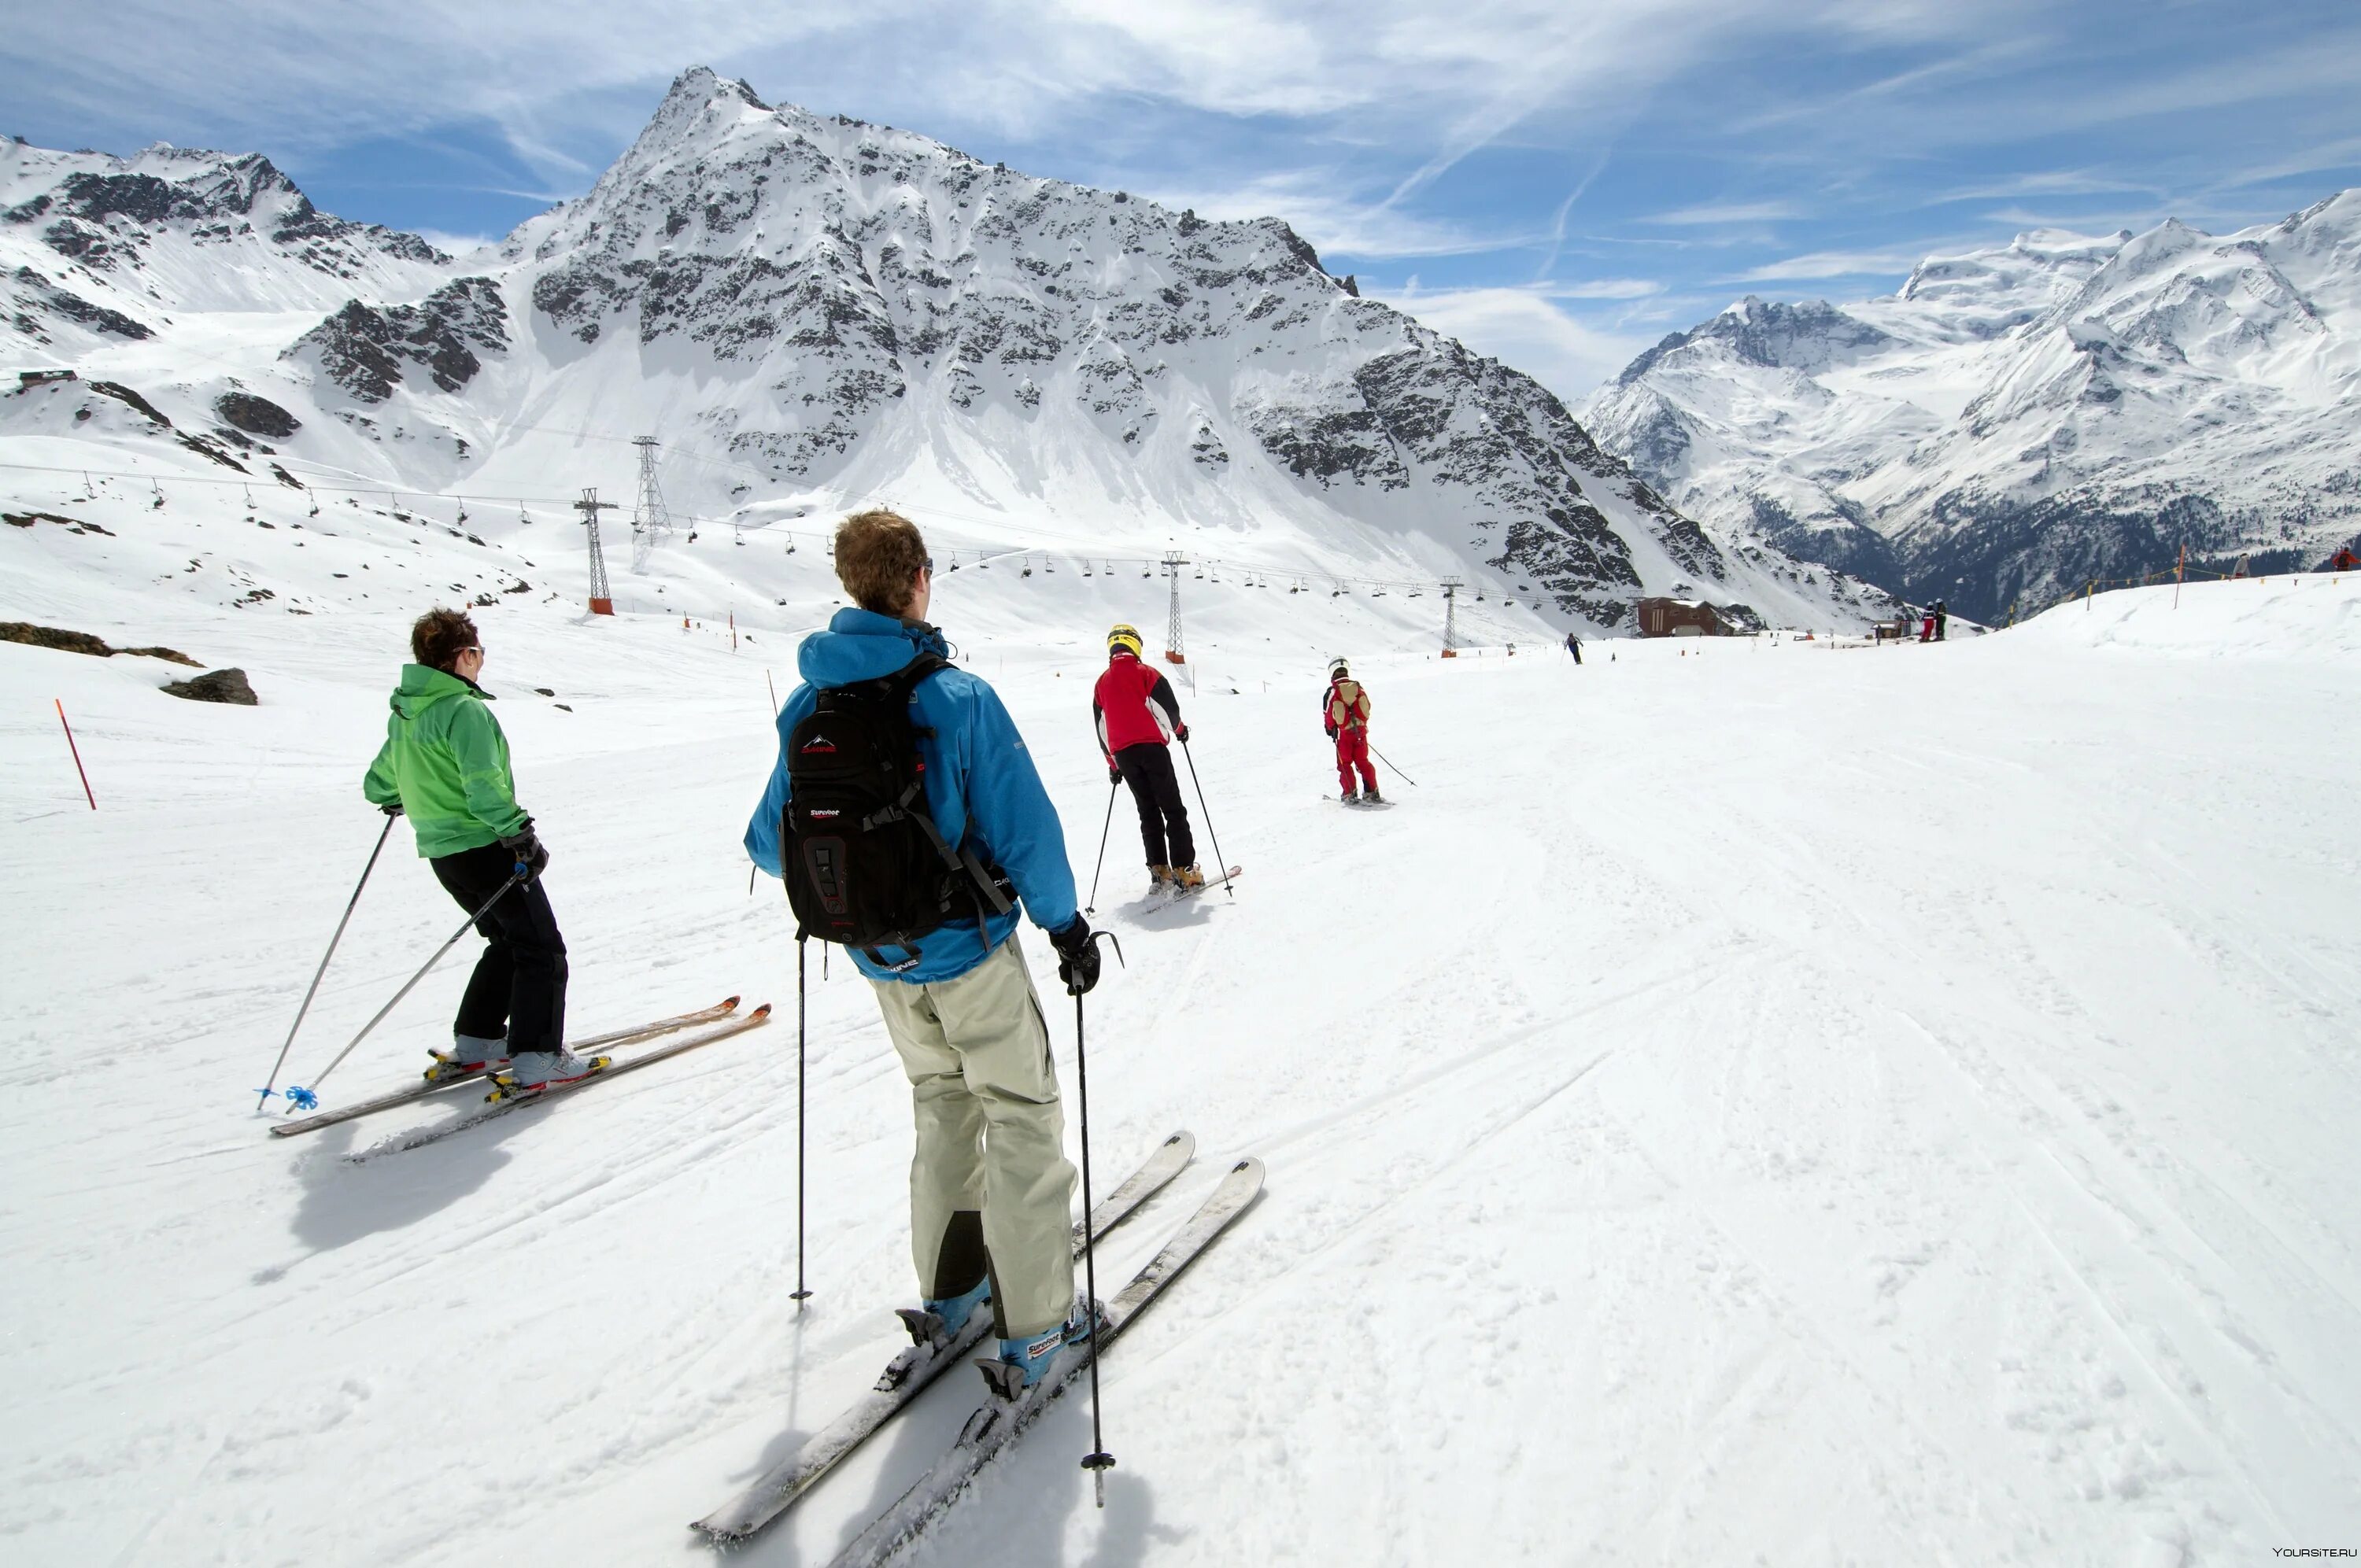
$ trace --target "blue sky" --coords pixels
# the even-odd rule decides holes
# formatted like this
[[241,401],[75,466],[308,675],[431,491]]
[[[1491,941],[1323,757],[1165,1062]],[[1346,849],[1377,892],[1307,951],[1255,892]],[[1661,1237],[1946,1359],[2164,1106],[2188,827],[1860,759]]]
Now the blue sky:
[[1892,290],[1921,255],[2003,243],[2022,228],[2140,229],[2170,215],[2215,232],[2282,216],[2361,177],[2361,8],[2348,4],[2033,4],[2014,0],[1462,0],[1447,5],[1071,0],[940,5],[905,0],[810,0],[769,17],[740,0],[651,5],[412,0],[398,8],[334,0],[123,1],[103,6],[16,5],[0,45],[0,129],[44,145],[128,151],[155,139],[268,153],[327,211],[449,236],[487,236],[588,186],[636,133],[677,71],[697,62],[749,81],[763,96],[908,127],[1027,171],[1128,190],[1221,217],[1279,214],[1373,292],[1577,396],[1665,332],[1684,328],[1742,294],[1845,300]]

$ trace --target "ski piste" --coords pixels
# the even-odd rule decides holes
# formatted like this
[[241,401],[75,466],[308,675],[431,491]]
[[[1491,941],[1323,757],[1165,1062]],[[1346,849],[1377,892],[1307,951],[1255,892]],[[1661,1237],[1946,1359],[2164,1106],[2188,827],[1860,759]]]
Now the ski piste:
[[[960,1334],[948,1341],[914,1344],[899,1353],[867,1394],[727,1505],[690,1525],[716,1543],[748,1540],[789,1508],[842,1459],[920,1394],[940,1373],[979,1344],[992,1321],[989,1312],[977,1311]],[[1184,1131],[1172,1134],[1121,1185],[1099,1202],[1091,1220],[1094,1234],[1104,1236],[1174,1179],[1193,1158],[1194,1135]],[[1071,1244],[1078,1256],[1083,1245],[1083,1229],[1075,1225]]]
[[[432,1082],[422,1080],[401,1090],[390,1091],[341,1108],[273,1124],[269,1130],[273,1136],[293,1136],[419,1100],[456,1085],[480,1080],[484,1075],[478,1070]],[[737,1009],[741,997],[733,995],[712,1006],[568,1043],[566,1048],[577,1053],[612,1045],[626,1044],[728,1017]]]
[[[1052,1372],[1014,1403],[993,1397],[971,1417],[953,1449],[834,1559],[830,1568],[877,1568],[912,1541],[956,1502],[985,1465],[1021,1433],[1088,1367],[1094,1350],[1086,1344],[1061,1357]],[[1260,1160],[1249,1157],[1236,1163],[1179,1233],[1106,1305],[1095,1348],[1100,1352],[1120,1336],[1132,1321],[1251,1203],[1262,1186],[1264,1170]]]
[[742,1018],[613,1064],[585,1078],[530,1093],[489,1102],[478,1111],[436,1126],[421,1129],[344,1157],[346,1163],[357,1164],[434,1144],[523,1107],[571,1095],[658,1062],[761,1026],[768,1022],[772,1004],[765,1003]]

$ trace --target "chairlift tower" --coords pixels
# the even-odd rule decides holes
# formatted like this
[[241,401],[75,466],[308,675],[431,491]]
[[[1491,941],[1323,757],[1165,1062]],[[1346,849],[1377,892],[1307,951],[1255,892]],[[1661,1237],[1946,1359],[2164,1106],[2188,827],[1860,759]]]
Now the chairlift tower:
[[1165,658],[1170,664],[1184,665],[1187,662],[1183,649],[1180,588],[1180,569],[1191,564],[1179,551],[1167,552],[1161,562],[1170,583]]
[[654,462],[659,444],[655,437],[643,436],[631,442],[639,450],[638,488],[632,521],[634,574],[645,574],[658,536],[671,534],[672,523],[658,486]]
[[1465,585],[1461,578],[1455,576],[1444,579],[1441,585],[1445,601],[1445,622],[1441,657],[1455,658],[1458,641],[1455,624],[1455,594]]
[[595,488],[585,488],[581,500],[572,504],[581,513],[588,531],[590,581],[589,612],[594,615],[614,615],[611,593],[602,551],[597,513],[602,510],[620,510],[617,504],[598,501]]

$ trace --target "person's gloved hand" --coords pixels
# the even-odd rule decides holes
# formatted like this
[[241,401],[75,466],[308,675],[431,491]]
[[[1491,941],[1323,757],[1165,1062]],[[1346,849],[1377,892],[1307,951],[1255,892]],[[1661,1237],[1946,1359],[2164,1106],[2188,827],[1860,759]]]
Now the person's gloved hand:
[[528,818],[518,831],[499,839],[500,845],[511,853],[515,861],[524,867],[530,875],[537,877],[548,865],[550,858],[549,852],[537,838],[532,819]]
[[1068,926],[1051,933],[1049,939],[1060,955],[1059,974],[1071,994],[1079,995],[1088,992],[1095,984],[1100,975],[1101,958],[1092,938],[1092,931],[1083,916],[1078,914]]
[[1122,778],[1121,771],[1116,765],[1110,763],[1108,770],[1108,774],[1111,785],[1120,783]]
[[399,818],[404,815],[404,807],[401,802],[398,801],[382,805],[379,808],[383,815],[390,818]]
[[1326,736],[1334,741],[1338,733],[1337,726],[1331,723],[1324,726]]
[[1184,721],[1177,725],[1175,732],[1177,739],[1185,745],[1190,739],[1190,729]]

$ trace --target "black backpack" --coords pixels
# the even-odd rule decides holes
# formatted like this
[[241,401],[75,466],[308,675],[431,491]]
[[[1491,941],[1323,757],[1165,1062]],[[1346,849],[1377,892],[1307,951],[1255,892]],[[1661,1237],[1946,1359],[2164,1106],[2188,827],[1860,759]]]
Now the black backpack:
[[810,936],[866,951],[874,962],[887,964],[879,948],[901,946],[908,956],[891,969],[907,969],[918,962],[919,938],[942,927],[963,898],[973,905],[983,942],[987,901],[997,914],[1012,909],[1005,877],[985,867],[972,849],[949,845],[931,816],[917,739],[934,732],[912,723],[909,704],[917,684],[950,662],[928,652],[891,676],[818,691],[815,709],[790,732],[786,752],[790,788],[782,830],[785,885],[801,938]]

